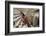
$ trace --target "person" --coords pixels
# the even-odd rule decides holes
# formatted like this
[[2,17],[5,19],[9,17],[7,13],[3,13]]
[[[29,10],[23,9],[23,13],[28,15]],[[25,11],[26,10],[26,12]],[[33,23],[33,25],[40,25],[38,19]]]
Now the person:
[[26,23],[28,27],[31,27],[29,23],[28,17],[23,13],[21,11],[21,20],[24,24],[21,25],[26,25]]

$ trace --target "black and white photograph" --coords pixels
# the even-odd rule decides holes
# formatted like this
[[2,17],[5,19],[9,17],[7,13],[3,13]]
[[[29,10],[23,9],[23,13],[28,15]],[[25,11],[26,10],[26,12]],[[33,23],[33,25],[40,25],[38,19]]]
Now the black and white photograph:
[[32,27],[39,27],[39,9],[31,8],[13,8],[13,27],[16,28],[21,28],[25,27],[23,28],[27,27],[25,28],[29,27],[31,28]]

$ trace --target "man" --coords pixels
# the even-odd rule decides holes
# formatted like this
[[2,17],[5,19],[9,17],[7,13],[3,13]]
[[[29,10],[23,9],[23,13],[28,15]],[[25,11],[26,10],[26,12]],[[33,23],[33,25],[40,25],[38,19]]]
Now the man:
[[32,27],[30,25],[28,16],[24,15],[25,14],[21,12],[21,21],[25,24],[22,24],[22,26],[27,24],[28,27]]

